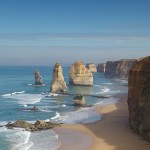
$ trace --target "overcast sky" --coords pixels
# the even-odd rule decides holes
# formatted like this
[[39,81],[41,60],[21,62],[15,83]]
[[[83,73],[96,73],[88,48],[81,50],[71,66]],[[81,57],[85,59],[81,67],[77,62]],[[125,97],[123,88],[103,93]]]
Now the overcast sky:
[[77,60],[81,60],[86,63],[91,62],[96,63],[105,62],[108,60],[116,60],[126,58],[137,58],[150,55],[150,21],[149,17],[150,11],[150,0],[6,0],[4,1],[0,1],[0,65],[50,65],[56,62],[67,64],[72,63]]

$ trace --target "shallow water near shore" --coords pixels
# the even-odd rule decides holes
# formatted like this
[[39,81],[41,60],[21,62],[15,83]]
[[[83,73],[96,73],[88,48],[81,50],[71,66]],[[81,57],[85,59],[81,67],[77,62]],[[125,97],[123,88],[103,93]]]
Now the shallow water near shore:
[[[75,123],[84,123],[93,122],[101,119],[101,116],[94,111],[94,107],[97,105],[101,105],[113,103],[117,101],[117,100],[114,96],[119,93],[127,93],[127,82],[120,80],[106,79],[103,73],[94,73],[94,85],[89,87],[79,86],[68,86],[68,92],[72,94],[89,94],[106,96],[106,95],[111,97],[107,98],[101,98],[90,96],[85,96],[86,102],[87,104],[94,105],[92,108],[80,108],[72,106],[73,102],[72,100],[74,95],[69,95],[65,96],[63,95],[53,96],[47,93],[49,90],[52,77],[52,67],[0,67],[0,105],[0,125],[5,124],[10,121],[15,121],[19,119],[34,122],[39,119],[50,121],[48,120],[64,123],[74,124]],[[41,150],[43,150],[39,148],[44,146],[44,150],[53,150],[59,147],[60,144],[59,137],[53,130],[34,133],[29,133],[31,132],[20,130],[22,129],[9,130],[3,127],[0,127],[0,149],[3,150]],[[34,86],[34,69],[39,69],[40,73],[43,78],[44,86]],[[69,84],[69,67],[63,67],[63,71],[65,80]],[[30,111],[29,109],[34,106],[38,107],[38,111]],[[43,137],[41,142],[40,137]],[[52,140],[52,143],[47,142]]]

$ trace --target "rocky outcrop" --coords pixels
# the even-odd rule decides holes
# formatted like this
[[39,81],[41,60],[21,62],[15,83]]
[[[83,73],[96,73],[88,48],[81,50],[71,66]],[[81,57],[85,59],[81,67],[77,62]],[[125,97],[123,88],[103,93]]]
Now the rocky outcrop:
[[37,69],[34,71],[35,79],[35,85],[42,85],[43,84],[42,81],[42,76],[41,78],[40,73]]
[[105,76],[110,78],[114,78],[127,79],[129,74],[129,71],[132,67],[133,66],[137,63],[137,60],[133,59],[122,59],[124,60],[114,61],[109,61],[106,63],[105,72]]
[[92,74],[85,66],[81,61],[78,61],[76,62],[71,66],[70,71],[69,84],[74,85],[86,85],[90,86],[93,85],[93,76]]
[[89,64],[87,64],[86,67],[92,72],[97,72],[97,68],[95,64],[91,63]]
[[97,68],[97,72],[105,72],[105,68],[106,64],[102,63],[98,64]]
[[65,80],[64,82],[64,77],[62,72],[62,68],[60,64],[56,63],[53,69],[53,78],[51,83],[50,92],[55,93],[59,93],[57,94],[63,93],[67,93],[67,88]]
[[17,120],[16,122],[12,123],[8,123],[6,126],[6,127],[11,128],[15,127],[19,128],[23,128],[30,131],[36,131],[41,130],[50,129],[56,126],[60,126],[60,124],[51,122],[46,122],[41,120],[37,120],[34,124],[29,123],[23,120]]
[[74,104],[80,106],[85,105],[86,104],[84,96],[80,95],[76,95],[73,99]]
[[137,64],[129,71],[128,88],[128,98],[129,116],[129,121],[132,129],[133,129],[145,137],[146,140],[150,141],[150,56],[139,60]]

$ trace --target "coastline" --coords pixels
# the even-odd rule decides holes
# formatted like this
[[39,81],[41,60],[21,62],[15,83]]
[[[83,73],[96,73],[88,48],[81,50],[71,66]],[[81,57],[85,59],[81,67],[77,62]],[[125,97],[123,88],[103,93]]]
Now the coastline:
[[[54,129],[54,130],[59,136],[60,142],[61,140],[61,146],[57,149],[60,150],[72,150],[76,149],[81,150],[100,150],[98,149],[107,150],[135,150],[133,149],[140,150],[149,150],[150,148],[150,143],[146,141],[140,136],[133,131],[132,130],[129,125],[128,118],[127,96],[127,94],[120,94],[115,97],[119,98],[121,99],[117,102],[118,103],[101,106],[96,107],[96,111],[101,114],[102,114],[102,119],[98,121],[92,123],[82,124],[78,124],[68,125],[66,124],[59,128]],[[78,147],[76,146],[79,145]]]

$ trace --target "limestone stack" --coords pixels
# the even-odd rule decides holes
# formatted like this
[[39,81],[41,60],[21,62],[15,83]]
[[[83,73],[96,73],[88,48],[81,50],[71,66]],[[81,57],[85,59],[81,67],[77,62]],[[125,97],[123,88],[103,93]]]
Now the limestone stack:
[[97,72],[105,72],[105,68],[106,64],[102,63],[98,64],[97,68]]
[[39,70],[35,69],[34,73],[35,77],[35,85],[42,85],[43,84],[42,81],[42,76],[41,78]]
[[121,59],[123,60],[115,61],[109,61],[106,63],[105,72],[105,76],[110,78],[114,78],[127,79],[129,74],[129,71],[132,67],[133,66],[137,63],[137,60],[133,59]]
[[62,68],[60,64],[56,63],[53,69],[53,78],[51,83],[50,92],[55,93],[67,93],[67,88],[65,80],[64,82],[64,77],[62,72]]
[[145,137],[146,140],[150,141],[150,56],[139,60],[137,64],[131,69],[129,73],[128,86],[128,98],[129,116],[129,121],[132,128],[133,129]]
[[86,67],[92,72],[97,72],[97,68],[95,64],[91,63],[89,64],[87,64]]
[[92,86],[93,84],[93,76],[90,70],[87,69],[83,63],[84,62],[78,61],[76,62],[71,66],[70,71],[69,84],[74,85],[83,85]]

